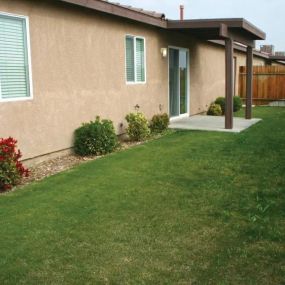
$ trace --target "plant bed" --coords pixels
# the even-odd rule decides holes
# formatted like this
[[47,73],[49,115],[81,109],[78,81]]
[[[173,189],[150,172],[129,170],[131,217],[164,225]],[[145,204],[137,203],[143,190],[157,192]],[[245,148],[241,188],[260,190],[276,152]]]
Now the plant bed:
[[[23,178],[18,186],[14,188],[7,192],[2,192],[0,194],[4,194],[23,187],[24,186],[33,182],[40,181],[47,177],[57,174],[70,169],[82,163],[95,160],[106,155],[96,156],[87,156],[83,157],[73,154],[67,154],[69,155],[59,156],[59,157],[47,160],[29,168],[29,176]],[[148,142],[155,139],[158,139],[166,135],[175,132],[172,130],[167,130],[163,132],[150,135],[146,141],[140,142],[131,141],[127,136],[123,135],[119,136],[120,146],[115,152],[123,151],[132,147],[140,145]]]

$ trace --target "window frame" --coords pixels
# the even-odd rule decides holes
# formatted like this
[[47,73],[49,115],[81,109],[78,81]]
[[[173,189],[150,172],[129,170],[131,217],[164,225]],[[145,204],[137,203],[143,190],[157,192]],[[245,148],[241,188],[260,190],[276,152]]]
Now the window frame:
[[29,84],[28,88],[29,90],[29,96],[27,97],[7,98],[2,98],[1,79],[0,82],[0,103],[8,102],[25,101],[29,101],[33,100],[33,89],[32,70],[31,49],[30,39],[30,35],[29,18],[28,16],[21,15],[4,12],[0,11],[0,16],[6,16],[8,17],[20,19],[25,21],[26,35],[26,46],[27,50],[28,68],[29,75],[27,84]]
[[[126,34],[125,37],[125,81],[127,85],[133,85],[142,84],[146,84],[147,80],[147,75],[146,56],[146,41],[145,37],[141,36],[137,36],[130,34]],[[134,70],[135,80],[133,81],[128,81],[127,74],[127,52],[126,41],[127,37],[133,38],[134,42]],[[139,39],[143,40],[144,52],[144,81],[137,81],[137,72],[136,53],[136,40]]]

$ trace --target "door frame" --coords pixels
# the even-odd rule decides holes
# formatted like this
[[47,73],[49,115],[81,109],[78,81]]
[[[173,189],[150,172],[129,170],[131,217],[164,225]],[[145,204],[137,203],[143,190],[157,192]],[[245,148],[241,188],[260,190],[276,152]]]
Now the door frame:
[[[170,121],[176,120],[181,118],[184,117],[189,117],[190,115],[190,52],[189,48],[186,48],[174,46],[168,46],[168,111],[170,119]],[[170,64],[170,49],[174,49],[179,50],[186,51],[188,52],[187,63],[187,107],[187,112],[183,114],[181,114],[177,116],[171,117],[170,112],[170,87],[169,89],[170,81],[170,77],[169,79],[170,74],[169,70]],[[180,93],[179,95],[179,110],[180,108]],[[180,79],[179,81],[179,91],[180,89]]]

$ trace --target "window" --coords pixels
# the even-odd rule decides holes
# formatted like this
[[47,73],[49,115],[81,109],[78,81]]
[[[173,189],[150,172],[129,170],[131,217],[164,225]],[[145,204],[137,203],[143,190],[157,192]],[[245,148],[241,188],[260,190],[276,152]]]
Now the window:
[[127,82],[130,83],[145,83],[146,79],[145,64],[145,41],[143,38],[130,36],[126,36],[126,74]]
[[32,97],[30,77],[31,75],[29,61],[28,25],[28,20],[26,17],[10,15],[11,14],[0,14],[0,101],[10,101],[28,99]]

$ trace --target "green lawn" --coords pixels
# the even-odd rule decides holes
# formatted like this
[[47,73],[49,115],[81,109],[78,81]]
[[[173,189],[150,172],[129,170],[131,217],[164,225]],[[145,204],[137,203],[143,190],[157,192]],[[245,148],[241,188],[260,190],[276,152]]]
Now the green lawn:
[[0,284],[192,284],[285,284],[285,249],[284,245],[285,229],[285,108],[254,108],[254,117],[262,117],[263,121],[240,134],[192,131],[178,132],[129,150],[113,154],[99,160],[83,164],[71,170],[0,197]]

